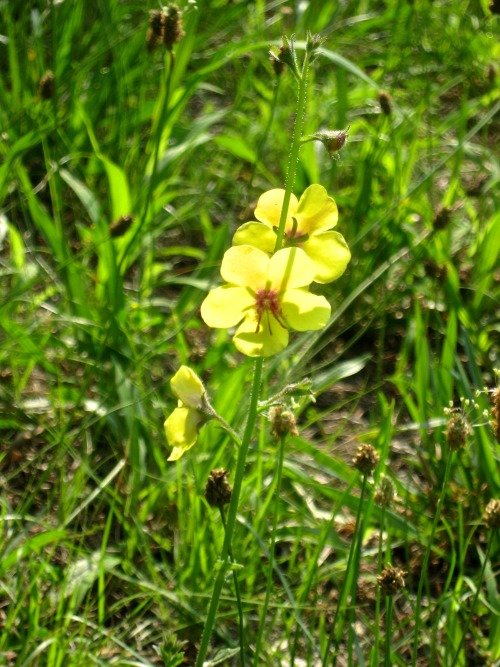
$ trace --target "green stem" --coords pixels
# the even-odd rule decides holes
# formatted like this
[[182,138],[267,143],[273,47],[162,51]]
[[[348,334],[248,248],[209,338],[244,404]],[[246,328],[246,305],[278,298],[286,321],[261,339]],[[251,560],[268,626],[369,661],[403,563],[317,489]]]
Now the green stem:
[[391,656],[391,648],[392,626],[392,619],[393,605],[392,596],[386,596],[386,631],[385,652],[385,656],[384,667],[392,667]]
[[441,493],[437,506],[431,531],[422,565],[417,594],[417,601],[415,613],[415,630],[412,661],[412,667],[416,666],[418,650],[418,643],[421,624],[421,611],[422,593],[425,577],[427,576],[428,566],[433,541],[446,495],[453,457],[454,452],[449,450]]
[[277,526],[281,488],[286,436],[282,436],[280,440],[277,469],[275,478],[276,482],[274,494],[275,499],[272,530],[271,543],[269,551],[269,559],[266,588],[266,593],[259,626],[254,658],[254,666],[258,667],[259,663],[259,658],[263,633],[266,621],[271,591],[272,575],[274,567],[276,532]]
[[293,135],[292,145],[287,166],[287,173],[285,185],[285,193],[281,213],[275,248],[275,252],[282,248],[286,221],[297,169],[305,112],[307,93],[307,86],[308,72],[310,57],[309,53],[306,51],[304,58],[302,71],[300,76],[297,101],[296,118]]
[[226,529],[220,560],[220,568],[216,577],[199,650],[196,661],[195,667],[202,667],[208,648],[217,612],[219,601],[223,586],[226,572],[230,566],[230,562],[228,558],[233,535],[245,468],[247,454],[257,416],[257,408],[260,390],[262,372],[263,358],[258,358],[255,363],[253,386],[250,401],[248,417],[241,445],[239,449],[231,502],[229,506]]
[[477,585],[475,594],[473,599],[462,635],[458,648],[451,663],[451,667],[455,667],[459,658],[462,647],[465,641],[466,635],[468,631],[471,620],[476,608],[477,603],[480,593],[482,581],[483,581],[486,568],[489,558],[493,541],[493,533],[491,530],[490,533],[488,543]]
[[[235,569],[233,569],[233,578],[237,603],[239,622],[239,631],[240,657],[241,667],[245,667],[245,661],[244,657],[245,653],[244,634],[244,621],[242,604],[237,573]],[[223,507],[219,507],[222,522],[225,530],[226,530],[226,519]],[[232,562],[235,563],[231,547],[229,550],[229,556]]]
[[[380,586],[376,586],[376,602],[375,625],[374,657],[370,664],[378,667],[379,663],[380,641],[380,607],[381,599]],[[385,518],[385,508],[382,508],[382,515],[379,535],[378,552],[377,575],[380,575],[382,570],[383,556],[383,537]]]
[[[339,595],[339,599],[330,631],[329,636],[322,663],[322,667],[327,667],[330,647],[334,638],[336,625],[340,615],[345,613],[346,603],[345,599],[347,588],[347,582],[352,578],[350,570],[354,555],[355,554],[358,540],[362,540],[362,534],[360,530],[361,515],[367,483],[367,476],[364,474],[363,479],[356,520],[355,527],[352,539],[344,578]],[[333,665],[336,663],[336,654],[335,652]]]

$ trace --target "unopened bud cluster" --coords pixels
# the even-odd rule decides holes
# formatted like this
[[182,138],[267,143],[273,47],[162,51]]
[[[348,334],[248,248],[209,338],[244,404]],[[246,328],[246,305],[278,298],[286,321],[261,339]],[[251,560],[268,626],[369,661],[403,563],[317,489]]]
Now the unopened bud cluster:
[[149,28],[146,38],[146,44],[149,51],[155,50],[158,45],[163,44],[167,50],[172,50],[174,44],[178,42],[185,34],[183,30],[180,10],[176,4],[171,3],[160,10],[154,10],[150,11]]
[[404,577],[408,574],[403,570],[395,567],[390,564],[384,568],[377,579],[382,592],[387,596],[392,596],[403,588],[405,585]]
[[210,505],[214,507],[222,507],[230,502],[232,494],[232,488],[227,478],[228,476],[228,471],[223,469],[213,469],[208,478],[205,489],[205,498]]
[[268,415],[269,420],[271,423],[271,434],[277,439],[287,435],[291,435],[296,436],[298,433],[295,416],[291,410],[282,405],[278,405],[270,408]]
[[352,461],[353,467],[359,470],[364,475],[370,475],[379,463],[380,456],[372,445],[366,444],[367,445],[362,445],[357,448],[357,452]]

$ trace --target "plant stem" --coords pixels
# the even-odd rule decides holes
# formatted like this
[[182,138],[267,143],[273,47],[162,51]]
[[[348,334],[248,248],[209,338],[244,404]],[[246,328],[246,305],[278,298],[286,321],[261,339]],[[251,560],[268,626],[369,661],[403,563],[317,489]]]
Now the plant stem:
[[[341,613],[345,613],[346,604],[345,599],[347,587],[347,583],[351,578],[351,566],[356,549],[358,540],[362,540],[362,531],[360,531],[360,524],[362,509],[367,483],[367,476],[364,474],[359,502],[354,532],[352,538],[344,579],[340,590],[338,603],[336,609],[322,663],[322,667],[327,667],[330,647],[334,638],[335,630],[338,619]],[[336,657],[334,654],[334,665],[336,662]]]
[[275,498],[271,542],[269,553],[269,559],[266,588],[266,592],[256,643],[254,662],[255,667],[259,666],[259,657],[263,632],[265,626],[270,597],[272,580],[272,576],[274,564],[276,533],[279,509],[279,505],[281,490],[283,463],[286,437],[283,435],[280,440],[280,444],[278,458],[278,463],[275,476],[276,483],[274,494]]
[[[380,586],[376,586],[376,602],[375,625],[374,657],[374,659],[370,663],[377,667],[379,664],[380,640],[380,609],[381,597]],[[379,535],[378,552],[377,575],[381,574],[384,556],[383,555],[383,537],[385,518],[385,508],[382,508],[382,515]]]
[[386,629],[385,652],[385,656],[384,667],[392,667],[391,656],[391,649],[392,627],[392,621],[393,603],[392,596],[386,596]]
[[[239,625],[240,660],[241,664],[241,667],[245,667],[245,661],[244,657],[245,653],[244,632],[244,624],[243,611],[238,579],[236,570],[233,568],[233,578],[238,609]],[[221,519],[226,531],[226,520],[223,506],[220,510]],[[232,562],[235,563],[231,547],[229,550],[229,556]]]
[[469,612],[458,648],[451,663],[451,667],[456,665],[459,658],[460,652],[464,643],[472,617],[475,612],[476,605],[480,594],[481,586],[491,550],[493,541],[493,531],[490,530],[490,533],[487,548],[484,558],[475,593]]
[[285,186],[285,193],[283,202],[275,247],[275,252],[282,248],[286,221],[292,192],[296,174],[303,127],[307,95],[307,84],[310,56],[306,49],[299,82],[295,123],[292,143],[287,166],[287,172]]
[[233,486],[233,491],[228,513],[224,540],[220,560],[220,568],[216,577],[199,650],[196,661],[195,667],[202,667],[208,648],[217,612],[219,601],[223,586],[226,572],[230,566],[229,555],[235,524],[248,450],[257,416],[257,408],[259,397],[262,372],[263,358],[258,358],[255,363],[253,384],[247,421],[241,445],[238,452],[237,466]]
[[418,644],[421,621],[420,613],[421,609],[422,595],[424,580],[427,574],[428,565],[433,541],[446,495],[453,457],[454,452],[449,450],[448,455],[443,483],[434,518],[422,566],[417,594],[417,603],[415,613],[415,631],[412,661],[412,667],[416,667],[418,648]]

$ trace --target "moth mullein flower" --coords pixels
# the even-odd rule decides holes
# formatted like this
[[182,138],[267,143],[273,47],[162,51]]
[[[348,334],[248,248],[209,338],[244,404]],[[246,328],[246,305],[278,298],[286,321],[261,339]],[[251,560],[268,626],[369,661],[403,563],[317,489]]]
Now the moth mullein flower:
[[178,399],[178,405],[166,420],[164,424],[165,432],[169,445],[173,448],[168,460],[173,461],[177,460],[197,442],[199,425],[205,419],[201,411],[205,389],[203,383],[193,370],[183,364],[170,381],[172,391]]
[[289,338],[289,328],[301,331],[322,329],[329,320],[331,309],[325,297],[312,294],[307,289],[315,276],[315,266],[301,248],[288,248],[280,250],[269,258],[265,252],[249,245],[232,246],[225,254],[221,266],[221,276],[228,283],[211,291],[201,305],[201,316],[208,326],[216,328],[231,328],[239,325],[232,340],[239,351],[250,357],[267,357],[278,353],[287,346]]
[[[320,283],[327,283],[337,279],[343,274],[351,257],[349,249],[342,235],[335,231],[331,231],[338,221],[338,210],[335,202],[321,185],[313,184],[306,189],[299,200],[292,194],[285,224],[284,247],[296,247],[302,249],[314,263],[313,281]],[[285,191],[281,189],[274,189],[265,193],[260,197],[254,214],[258,221],[247,222],[238,229],[233,238],[233,246],[251,245],[269,254],[274,252]]]

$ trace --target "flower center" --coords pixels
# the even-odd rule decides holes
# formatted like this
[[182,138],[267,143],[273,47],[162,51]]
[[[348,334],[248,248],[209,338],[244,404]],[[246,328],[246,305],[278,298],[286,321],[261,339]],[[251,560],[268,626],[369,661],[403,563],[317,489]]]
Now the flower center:
[[255,300],[255,307],[257,314],[257,322],[256,333],[258,332],[263,314],[266,313],[268,326],[271,336],[272,332],[269,314],[273,315],[277,322],[284,328],[287,326],[281,321],[282,315],[282,310],[277,290],[273,289],[260,288],[256,291]]
[[303,233],[302,231],[298,229],[298,222],[296,218],[292,217],[292,228],[285,230],[284,247],[300,247],[300,244],[306,242],[308,239],[308,234]]

